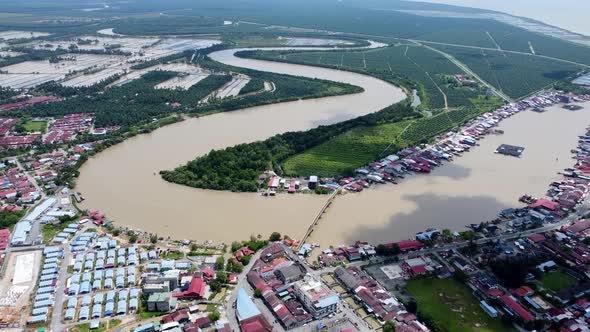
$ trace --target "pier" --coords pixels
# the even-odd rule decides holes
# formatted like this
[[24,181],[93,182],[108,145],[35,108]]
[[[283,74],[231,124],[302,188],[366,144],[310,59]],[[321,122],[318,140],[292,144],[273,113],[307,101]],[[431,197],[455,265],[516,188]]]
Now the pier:
[[299,250],[303,244],[307,241],[308,238],[311,234],[321,218],[329,206],[331,205],[335,198],[338,193],[338,190],[335,190],[335,191],[331,193],[326,202],[320,210],[308,228],[305,234],[301,240],[300,239],[299,246],[296,248]]

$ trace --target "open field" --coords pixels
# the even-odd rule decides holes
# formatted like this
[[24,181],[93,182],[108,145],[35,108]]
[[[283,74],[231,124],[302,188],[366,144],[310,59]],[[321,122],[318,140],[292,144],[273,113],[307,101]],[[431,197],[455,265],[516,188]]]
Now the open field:
[[479,306],[479,301],[474,297],[466,286],[452,279],[423,278],[425,279],[416,279],[408,281],[407,286],[408,291],[414,296],[418,304],[418,311],[421,316],[428,317],[432,324],[437,327],[438,331],[488,332],[497,331],[514,331],[511,327],[503,324],[499,318],[492,318],[485,313]]
[[[234,97],[238,95],[240,91],[250,80],[249,78],[240,75],[238,76],[233,76],[231,81],[218,90],[212,93],[212,96],[216,98],[221,98],[221,99],[230,97]],[[206,97],[208,99],[211,97]]]
[[26,131],[29,132],[45,132],[45,131],[47,127],[47,122],[43,121],[28,121],[23,124],[23,125]]
[[57,81],[65,78],[67,74],[78,71],[86,70],[91,68],[96,69],[102,68],[125,60],[122,56],[106,55],[78,54],[68,54],[61,56],[62,60],[56,63],[52,63],[48,60],[38,61],[27,61],[0,68],[7,73],[0,74],[0,86],[8,86],[16,89],[29,88],[36,86],[49,81]]
[[1,31],[0,34],[0,40],[26,39],[41,37],[50,35],[49,33],[43,32],[25,31],[10,30],[6,31]]
[[346,45],[350,45],[355,44],[349,41],[334,39],[310,38],[296,38],[286,37],[284,38],[278,38],[281,40],[285,40],[286,46],[327,46]]
[[109,78],[115,75],[120,74],[124,72],[124,68],[107,68],[102,70],[88,74],[81,74],[65,81],[61,82],[62,85],[70,87],[86,87],[91,86]]
[[22,313],[29,312],[29,297],[34,288],[39,272],[42,256],[40,251],[32,251],[30,252],[11,253],[6,259],[6,269],[3,277],[0,281],[0,307],[3,311],[3,319],[7,321],[23,323],[27,316]]
[[[125,37],[121,38],[105,37],[84,36],[75,39],[52,41],[36,41],[30,44],[34,49],[47,50],[67,49],[71,47],[92,52],[115,49],[123,52],[128,55],[82,54],[66,54],[57,56],[58,60],[26,61],[2,67],[0,77],[0,85],[18,89],[32,88],[46,82],[64,80],[63,85],[70,87],[84,87],[91,86],[111,77],[123,73],[131,67],[133,63],[149,61],[185,51],[203,48],[219,43],[219,40],[207,39],[173,38],[145,38]],[[147,71],[131,72],[119,81],[125,83],[141,76]],[[193,77],[179,83],[181,87],[188,88],[204,77],[197,78]],[[76,75],[68,78],[72,74]]]
[[203,69],[199,67],[194,65],[184,64],[166,64],[158,67],[161,70],[172,71],[181,73],[182,74],[171,79],[161,83],[155,86],[156,89],[175,89],[177,88],[185,90],[196,84],[210,75],[209,71]]
[[189,74],[185,76],[177,76],[156,85],[155,88],[160,89],[173,89],[178,87],[186,90],[200,81],[209,76],[210,72],[198,66],[189,64],[177,63],[173,63],[169,64],[162,64],[146,68],[135,70],[131,70],[116,81],[111,84],[114,86],[121,86],[137,79],[150,72],[157,71],[165,71]]
[[380,125],[372,127],[361,127],[353,129],[326,142],[310,149],[303,153],[296,155],[289,159],[283,164],[283,168],[286,174],[315,175],[322,177],[327,177],[351,172],[355,169],[369,162],[374,160],[375,156],[380,155],[391,142],[407,127],[411,125],[412,121],[402,121],[402,122]]
[[577,280],[563,271],[562,270],[552,271],[553,272],[544,273],[540,281],[541,285],[545,288],[550,290],[556,292],[563,290],[575,285],[577,282]]
[[25,53],[20,52],[8,51],[0,51],[0,58],[14,57],[17,56],[24,54]]
[[85,35],[75,39],[69,40],[47,41],[42,40],[31,43],[31,46],[36,49],[51,50],[55,50],[59,48],[68,49],[70,45],[74,45],[80,50],[86,50],[90,51],[114,49],[131,54],[127,61],[145,61],[159,58],[184,51],[205,48],[220,43],[220,40],[210,39],[172,38],[168,37],[164,38],[154,37],[115,37]]
[[208,76],[208,74],[204,73],[202,74],[190,74],[183,76],[178,76],[167,81],[161,83],[155,86],[156,89],[175,89],[177,88],[185,90],[189,88],[194,85]]

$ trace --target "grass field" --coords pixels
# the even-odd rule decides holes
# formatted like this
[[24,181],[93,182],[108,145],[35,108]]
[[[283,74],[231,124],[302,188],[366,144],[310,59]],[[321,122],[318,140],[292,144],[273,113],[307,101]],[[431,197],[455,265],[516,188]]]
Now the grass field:
[[433,324],[439,332],[452,332],[456,331],[469,332],[515,331],[511,327],[504,325],[499,318],[493,318],[489,316],[483,311],[479,305],[479,301],[471,294],[469,288],[453,279],[444,279],[431,278],[427,279],[418,279],[410,280],[407,285],[407,289],[415,298],[418,304],[418,310],[421,316],[430,317]]
[[543,287],[552,291],[557,292],[568,288],[575,285],[577,282],[577,280],[560,269],[556,271],[550,272],[543,274],[543,275],[540,281]]
[[388,145],[407,127],[411,124],[411,120],[397,123],[380,125],[372,127],[361,127],[353,129],[305,152],[288,159],[283,165],[284,171],[288,174],[294,174],[309,175],[314,174],[322,177],[326,177],[349,172],[373,160],[377,155],[381,154]]
[[39,121],[28,121],[23,124],[23,125],[26,131],[29,132],[45,132],[45,131],[47,127],[47,122]]
[[287,159],[283,164],[283,170],[286,174],[303,176],[316,175],[323,177],[328,177],[341,174],[351,173],[355,169],[374,161],[378,158],[396,152],[400,149],[430,140],[434,136],[460,125],[464,122],[481,114],[499,107],[502,103],[496,98],[489,99],[482,98],[470,100],[474,107],[444,112],[432,117],[367,127],[360,127],[350,130],[304,152]]
[[63,231],[67,226],[70,223],[62,223],[58,225],[48,224],[42,225],[42,230],[43,240],[45,244],[49,245],[51,240],[59,233]]

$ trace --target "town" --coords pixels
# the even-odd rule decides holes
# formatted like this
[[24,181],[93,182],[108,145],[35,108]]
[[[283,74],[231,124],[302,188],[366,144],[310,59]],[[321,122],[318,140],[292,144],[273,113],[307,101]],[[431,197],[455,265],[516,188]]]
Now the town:
[[110,1],[106,2],[29,0],[4,3],[0,33],[0,331],[68,332],[590,332],[590,37],[583,34],[585,4],[524,3],[525,11],[503,9],[493,0],[469,8],[439,3],[404,1],[181,1]]
[[[499,211],[497,220],[470,225],[468,230],[429,229],[408,240],[378,244],[362,242],[316,251],[315,245],[293,239],[275,232],[267,239],[256,237],[226,245],[180,241],[118,226],[98,211],[81,211],[75,205],[85,198],[57,182],[59,170],[77,163],[80,153],[93,150],[92,144],[75,145],[67,150],[57,150],[31,157],[9,158],[3,163],[4,182],[1,195],[3,210],[22,218],[13,229],[2,229],[3,269],[1,303],[3,307],[2,327],[27,326],[28,330],[44,326],[56,331],[109,330],[132,331],[379,331],[431,331],[445,314],[452,318],[450,328],[459,330],[486,326],[503,329],[578,331],[588,323],[588,257],[590,253],[590,212],[587,205],[590,126],[587,133],[579,135],[579,146],[572,150],[577,163],[562,173],[563,180],[550,183],[546,199],[523,195],[519,200],[527,206]],[[586,100],[588,96],[544,92],[534,98],[487,114],[454,133],[446,134],[429,147],[407,149],[358,171],[365,177],[389,174],[384,169],[399,176],[412,172],[423,173],[442,162],[461,155],[482,135],[493,131],[498,122],[516,112],[553,103]],[[55,128],[71,128],[64,131],[88,130],[92,119],[73,116],[56,122]],[[348,189],[359,179],[342,185]]]
[[[329,192],[341,190],[347,192],[360,192],[374,184],[392,183],[396,184],[404,178],[413,174],[428,174],[435,168],[453,160],[468,152],[477,145],[479,140],[490,134],[502,135],[502,132],[494,128],[502,121],[520,112],[527,110],[541,111],[546,107],[558,104],[564,104],[564,108],[568,109],[575,106],[572,110],[578,110],[577,106],[569,103],[590,101],[590,94],[578,95],[561,91],[542,91],[534,96],[519,102],[505,105],[498,109],[487,113],[467,123],[458,130],[443,134],[436,138],[432,144],[406,148],[396,154],[392,154],[356,170],[356,176],[352,177],[320,178],[313,176],[306,178],[282,178],[270,170],[260,176],[261,181],[266,182],[266,189],[262,189],[261,193],[265,196],[274,196],[279,193],[315,192],[320,187]],[[501,146],[496,152],[517,157],[523,152],[512,149],[503,150]]]

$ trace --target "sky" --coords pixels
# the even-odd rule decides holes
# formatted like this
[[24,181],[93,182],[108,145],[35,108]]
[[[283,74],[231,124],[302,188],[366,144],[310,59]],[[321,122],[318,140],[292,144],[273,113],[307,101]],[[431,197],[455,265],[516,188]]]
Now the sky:
[[500,11],[514,15],[526,17],[534,19],[578,33],[590,36],[590,20],[587,18],[590,13],[590,1],[586,0],[420,0],[426,2],[455,5]]

